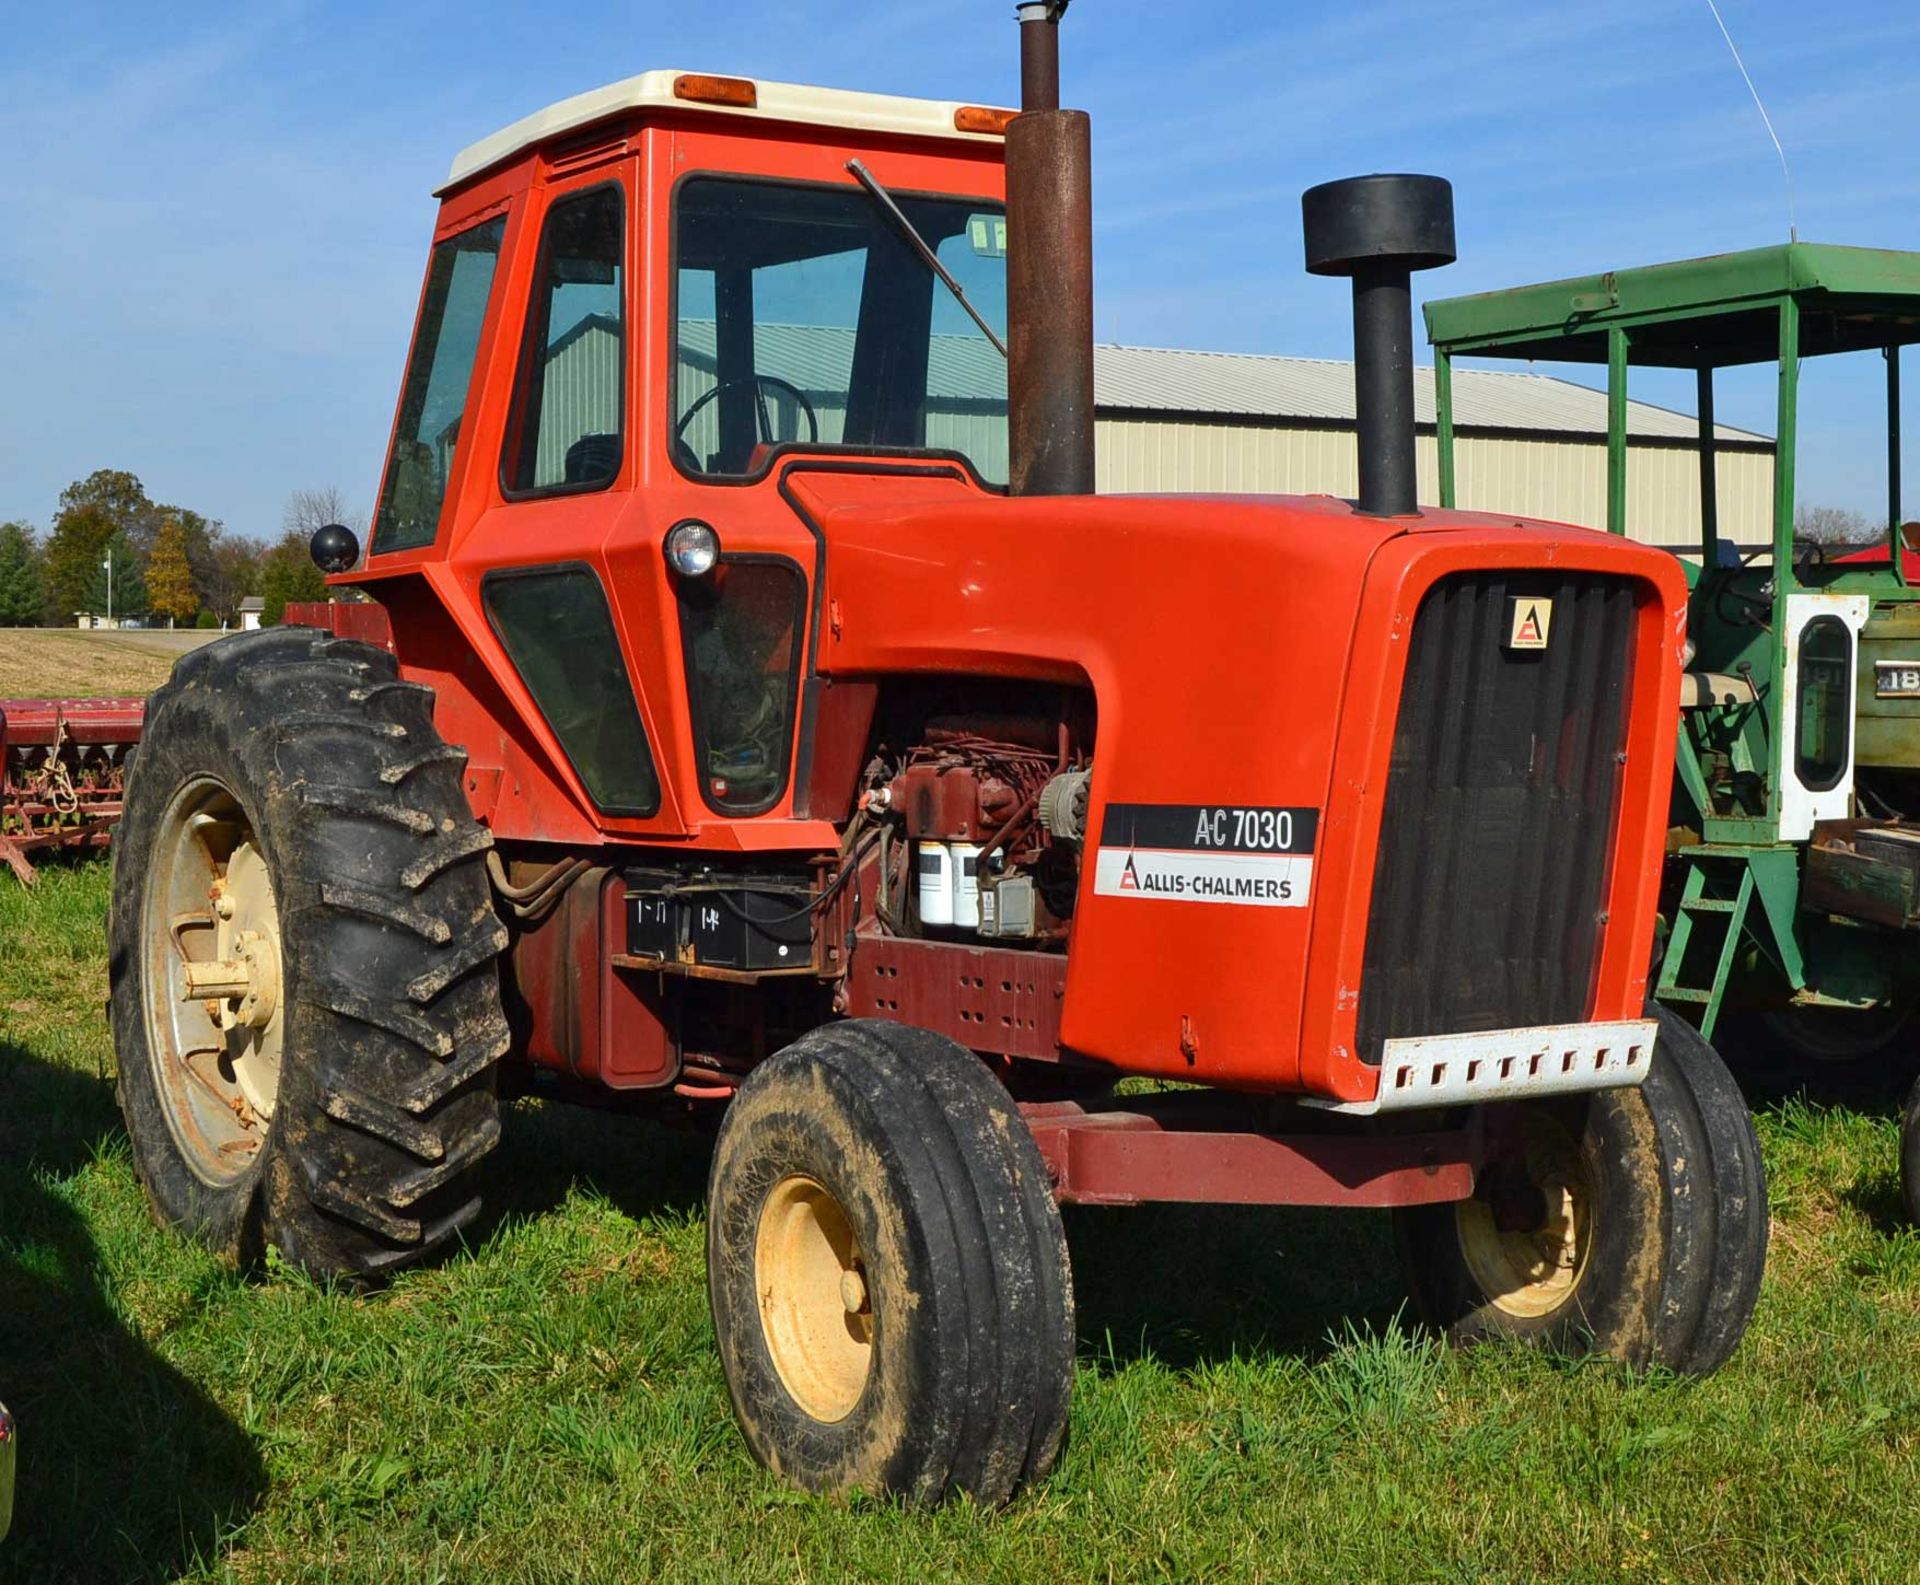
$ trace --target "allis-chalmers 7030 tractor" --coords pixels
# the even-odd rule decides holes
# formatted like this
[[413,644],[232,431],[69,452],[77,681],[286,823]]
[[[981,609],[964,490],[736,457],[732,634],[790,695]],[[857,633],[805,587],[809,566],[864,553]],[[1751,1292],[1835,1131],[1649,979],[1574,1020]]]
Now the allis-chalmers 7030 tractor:
[[1452,257],[1450,192],[1433,177],[1363,177],[1306,194],[1308,268],[1355,278],[1360,499],[1101,498],[1093,494],[1087,118],[1057,107],[1057,5],[1022,5],[1024,113],[671,72],[647,73],[532,116],[460,155],[447,182],[370,543],[323,529],[315,557],[373,599],[186,656],[154,701],[116,844],[113,1015],[134,1156],[158,1215],[242,1261],[269,1243],[314,1274],[366,1282],[444,1247],[474,1221],[503,1089],[528,1087],[717,1118],[707,1217],[711,1315],[739,1423],[758,1458],[801,1486],[999,1500],[1051,1466],[1065,1426],[1076,1331],[1059,1204],[1169,1200],[1391,1208],[1418,1307],[1457,1339],[1501,1336],[1705,1372],[1726,1359],[1748,1320],[1765,1251],[1766,1193],[1747,1111],[1705,1040],[1645,1001],[1678,705],[1686,585],[1673,558],[1598,534],[1413,505],[1409,271]]

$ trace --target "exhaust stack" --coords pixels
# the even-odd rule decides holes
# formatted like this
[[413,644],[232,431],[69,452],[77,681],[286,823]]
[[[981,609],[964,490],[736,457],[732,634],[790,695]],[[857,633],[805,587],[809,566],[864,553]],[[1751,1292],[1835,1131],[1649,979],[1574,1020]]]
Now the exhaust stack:
[[1410,272],[1451,263],[1456,257],[1451,185],[1445,179],[1429,175],[1375,174],[1330,182],[1308,189],[1302,197],[1306,266],[1310,273],[1352,277],[1357,435],[1360,512],[1378,516],[1417,515]]
[[1017,494],[1092,494],[1094,485],[1093,311],[1092,306],[1090,124],[1086,112],[1059,108],[1058,26],[1069,0],[1020,0],[1016,7],[1021,33],[1022,111],[1008,126],[1006,137],[1008,217],[1008,384],[1011,493]]

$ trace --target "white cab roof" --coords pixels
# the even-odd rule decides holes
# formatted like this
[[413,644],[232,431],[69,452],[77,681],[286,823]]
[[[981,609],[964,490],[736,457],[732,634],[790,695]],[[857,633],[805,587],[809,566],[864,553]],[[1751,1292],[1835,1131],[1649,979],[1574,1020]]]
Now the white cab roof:
[[634,110],[654,108],[830,127],[841,130],[913,135],[969,142],[1001,142],[997,134],[956,131],[954,115],[962,103],[825,88],[754,79],[758,104],[752,108],[677,99],[673,85],[685,72],[665,69],[646,72],[549,106],[460,151],[439,193],[552,137]]

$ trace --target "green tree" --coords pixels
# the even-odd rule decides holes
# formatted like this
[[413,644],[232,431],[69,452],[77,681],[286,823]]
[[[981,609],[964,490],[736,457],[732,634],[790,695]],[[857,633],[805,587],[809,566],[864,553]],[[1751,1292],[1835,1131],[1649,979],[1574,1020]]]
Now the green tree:
[[49,608],[56,623],[69,624],[76,614],[96,609],[90,604],[96,583],[101,581],[101,562],[116,531],[112,517],[100,506],[88,504],[64,505],[55,520],[45,551],[45,576]]
[[35,626],[44,619],[47,600],[41,553],[31,526],[20,522],[0,523],[0,626]]
[[[101,548],[93,564],[92,580],[80,609],[103,615],[110,610],[115,620],[147,613],[148,599],[140,558],[125,533],[116,531]],[[109,607],[108,572],[109,561],[111,566],[111,601]]]
[[170,516],[162,525],[154,540],[145,572],[148,606],[154,614],[176,622],[189,622],[198,610],[200,602],[188,554],[187,529],[178,517]]
[[327,598],[328,590],[324,577],[311,560],[306,540],[296,532],[288,532],[266,552],[261,563],[260,592],[264,602],[262,626],[279,625],[288,601],[321,601]]
[[138,476],[121,470],[101,469],[69,485],[62,493],[55,526],[70,512],[89,511],[105,519],[114,531],[122,532],[136,553],[144,560],[162,523],[162,511],[148,497]]

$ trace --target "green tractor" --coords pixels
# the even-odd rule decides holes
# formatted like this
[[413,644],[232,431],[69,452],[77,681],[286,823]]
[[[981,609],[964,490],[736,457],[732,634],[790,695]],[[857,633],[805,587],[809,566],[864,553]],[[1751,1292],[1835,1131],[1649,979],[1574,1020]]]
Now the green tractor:
[[[1765,1042],[1799,1059],[1844,1067],[1856,1080],[1892,1079],[1917,1053],[1907,1031],[1920,1005],[1920,562],[1900,525],[1900,348],[1920,339],[1920,254],[1795,243],[1432,302],[1424,310],[1434,356],[1441,501],[1455,504],[1451,363],[1460,356],[1604,365],[1608,392],[1607,526],[1628,531],[1627,373],[1632,366],[1694,371],[1697,387],[1701,564],[1688,567],[1690,647],[1653,995],[1711,1037],[1722,1016]],[[1887,438],[1887,541],[1846,556],[1795,540],[1795,451],[1802,362],[1848,352],[1884,360]],[[1769,362],[1777,367],[1777,437],[1769,544],[1740,552],[1719,537],[1714,373]],[[1920,1171],[1920,1144],[1906,1151]]]

